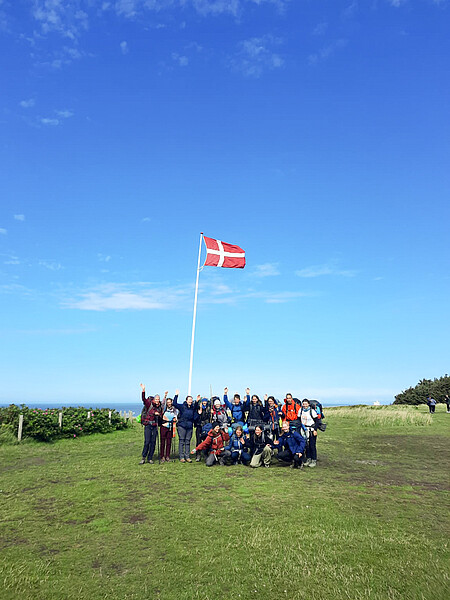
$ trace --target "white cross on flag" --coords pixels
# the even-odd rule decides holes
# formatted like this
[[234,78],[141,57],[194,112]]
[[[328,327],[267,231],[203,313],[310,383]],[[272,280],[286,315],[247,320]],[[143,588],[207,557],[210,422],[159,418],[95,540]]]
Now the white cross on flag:
[[225,242],[204,236],[207,252],[206,260],[204,266],[212,266],[228,268],[245,268],[245,251],[237,245],[230,244]]

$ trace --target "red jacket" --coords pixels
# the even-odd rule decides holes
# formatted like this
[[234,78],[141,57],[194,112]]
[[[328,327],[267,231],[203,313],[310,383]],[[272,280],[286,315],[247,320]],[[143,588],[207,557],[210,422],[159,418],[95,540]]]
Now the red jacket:
[[204,450],[208,450],[208,449],[216,455],[220,455],[223,451],[225,446],[225,443],[229,441],[229,436],[226,431],[220,430],[217,434],[213,429],[208,432],[206,439],[197,446],[195,450],[198,451]]
[[150,396],[146,399],[144,392],[142,392],[142,400],[144,404],[147,409],[147,412],[141,421],[141,425],[149,425],[156,426],[160,424],[162,411],[162,407],[161,403],[157,404],[154,400],[154,397]]
[[300,406],[293,401],[291,404],[289,404],[285,403],[282,408],[282,417],[281,417],[283,421],[287,421],[289,422],[298,419],[298,413],[300,409]]

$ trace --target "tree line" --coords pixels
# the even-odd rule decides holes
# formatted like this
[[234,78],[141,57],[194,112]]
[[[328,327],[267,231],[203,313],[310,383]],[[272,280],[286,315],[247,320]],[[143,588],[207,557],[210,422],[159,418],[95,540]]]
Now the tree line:
[[411,387],[395,396],[394,404],[405,404],[414,405],[425,404],[429,396],[433,397],[437,402],[444,403],[446,394],[450,395],[450,376],[446,373],[443,377],[431,379],[422,379],[415,387]]

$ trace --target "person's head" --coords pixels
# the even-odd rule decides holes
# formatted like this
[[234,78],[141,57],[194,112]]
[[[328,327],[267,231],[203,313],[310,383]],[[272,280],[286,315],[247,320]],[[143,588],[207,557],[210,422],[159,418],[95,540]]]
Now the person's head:
[[204,409],[208,407],[209,402],[207,398],[203,398],[201,402],[202,404],[202,408]]
[[235,394],[234,397],[234,404],[239,404],[240,402],[240,396],[239,394]]
[[291,393],[287,393],[286,396],[286,402],[287,404],[291,404],[293,401],[292,395]]
[[216,399],[214,402],[214,408],[217,410],[219,410],[221,406],[221,403],[219,399]]
[[289,432],[290,428],[289,422],[288,421],[284,421],[282,425],[282,431],[285,433]]
[[259,436],[257,437],[261,436],[262,432],[262,429],[258,424],[255,428],[255,435]]
[[274,408],[275,406],[275,400],[273,396],[269,396],[268,399],[268,404],[270,408]]
[[310,408],[310,404],[309,400],[305,398],[305,399],[302,400],[302,406],[303,410],[308,410]]
[[237,437],[241,437],[243,434],[243,428],[240,426],[238,426],[235,431]]
[[218,422],[214,422],[212,428],[212,429],[215,434],[219,434],[220,430],[220,423]]
[[173,402],[172,398],[167,398],[166,401],[166,407],[168,408],[172,408],[173,404]]
[[154,402],[159,403],[160,403],[160,395],[158,394],[154,396]]
[[186,402],[189,407],[192,405],[193,401],[193,400],[192,396],[188,395],[187,397],[186,395]]
[[253,404],[255,404],[259,402],[260,402],[259,397],[256,395],[252,395],[252,396],[251,400]]

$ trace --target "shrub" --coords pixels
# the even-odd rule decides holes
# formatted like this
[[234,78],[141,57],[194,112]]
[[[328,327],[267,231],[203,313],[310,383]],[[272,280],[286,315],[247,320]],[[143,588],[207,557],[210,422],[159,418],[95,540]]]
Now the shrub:
[[[28,437],[47,442],[59,438],[74,438],[95,433],[107,433],[128,427],[128,422],[120,416],[116,410],[111,410],[111,423],[109,423],[109,408],[96,409],[80,407],[64,407],[60,409],[35,409],[24,406],[11,405],[0,409],[0,426],[7,429],[17,435],[20,414],[23,414],[23,437]],[[59,425],[59,412],[63,413],[61,429]],[[88,412],[92,415],[88,419]]]

